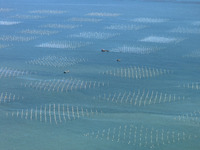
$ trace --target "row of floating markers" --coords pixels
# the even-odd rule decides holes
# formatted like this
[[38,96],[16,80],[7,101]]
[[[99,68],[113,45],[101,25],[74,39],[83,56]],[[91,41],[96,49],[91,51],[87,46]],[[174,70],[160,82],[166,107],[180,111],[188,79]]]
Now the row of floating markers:
[[8,45],[4,45],[0,44],[0,49],[2,49],[8,47]]
[[7,26],[19,24],[22,22],[16,21],[0,21],[0,25],[4,25]]
[[200,26],[200,21],[195,21],[191,24],[195,26]]
[[176,120],[180,121],[189,122],[195,124],[200,124],[200,111],[193,111],[193,112],[180,115],[179,116],[174,118]]
[[105,101],[114,103],[119,104],[125,104],[133,106],[143,106],[156,104],[165,103],[169,103],[177,101],[185,100],[185,97],[183,96],[178,96],[174,94],[168,94],[156,91],[149,91],[141,90],[136,90],[138,91],[119,92],[112,93],[106,94],[105,93],[94,98],[99,100],[102,101],[102,100]]
[[118,13],[113,13],[99,12],[94,12],[86,14],[86,16],[90,16],[103,17],[116,17],[122,15]]
[[131,21],[139,23],[164,23],[169,21],[169,19],[157,18],[149,18],[145,17],[147,18],[144,17],[142,18],[136,18],[131,20]]
[[200,83],[198,82],[194,82],[190,83],[186,83],[182,85],[178,86],[181,87],[195,90],[200,90]]
[[144,42],[157,43],[161,43],[165,44],[170,43],[178,43],[184,40],[184,38],[178,38],[170,37],[156,36],[149,36],[147,37],[146,37],[140,40],[140,42]]
[[156,51],[160,50],[161,48],[154,47],[156,48],[141,47],[130,46],[124,45],[124,46],[111,49],[110,51],[113,52],[128,53],[143,54],[149,54]]
[[200,34],[200,29],[198,28],[193,28],[195,27],[189,28],[180,27],[170,30],[170,32],[175,33],[180,33],[193,34]]
[[82,38],[91,39],[107,39],[117,36],[121,35],[118,33],[112,33],[98,32],[82,32],[78,34],[74,34],[70,36],[73,37]]
[[25,36],[21,36],[9,35],[2,35],[1,37],[0,35],[0,40],[3,41],[13,41],[22,42],[26,42],[36,39],[36,37],[30,36],[32,37],[28,36],[30,37]]
[[36,14],[63,14],[68,13],[68,11],[56,10],[32,10],[34,11],[29,11],[29,13]]
[[82,26],[83,25],[79,25],[65,24],[48,24],[40,26],[43,28],[47,28],[58,29],[74,29]]
[[147,66],[143,67],[135,66],[129,66],[131,67],[123,68],[119,68],[112,70],[108,70],[104,72],[102,72],[102,74],[107,75],[109,75],[119,77],[133,79],[138,79],[149,78],[158,76],[172,73],[172,71],[164,69],[153,68],[145,67]]
[[28,29],[27,30],[23,30],[20,32],[24,34],[28,34],[41,35],[50,35],[60,33],[58,31],[54,31],[44,30],[32,30]]
[[29,74],[29,72],[16,69],[13,69],[5,67],[1,67],[0,70],[0,79],[4,77],[14,77],[21,76]]
[[24,87],[26,87],[33,88],[37,90],[49,91],[54,92],[66,92],[74,90],[83,89],[89,89],[103,87],[107,85],[103,82],[91,81],[86,81],[70,78],[72,79],[60,79],[48,80],[34,81],[28,82],[24,84],[23,83]]
[[66,49],[74,49],[86,46],[92,44],[92,42],[84,42],[78,41],[80,42],[74,41],[53,41],[45,43],[44,43],[37,45],[36,46],[36,47],[45,48],[51,48]]
[[92,18],[74,18],[76,17],[68,19],[68,21],[77,22],[88,22],[97,23],[101,21],[102,21],[102,19]]
[[44,16],[34,15],[22,15],[16,14],[18,15],[11,16],[10,18],[24,19],[40,19],[44,18]]
[[0,12],[9,12],[13,10],[14,9],[6,8],[0,8]]
[[195,50],[197,51],[192,51],[192,52],[188,54],[183,56],[183,58],[199,58],[200,56],[200,50]]
[[141,147],[154,148],[164,145],[171,144],[188,140],[193,138],[197,138],[197,136],[186,133],[182,131],[176,131],[163,129],[145,128],[144,126],[134,125],[130,124],[132,125],[119,125],[121,126],[115,128],[111,128],[94,131],[84,134],[85,137],[90,137],[103,140],[111,141],[117,143],[123,143],[128,145],[132,145],[137,148]]
[[17,100],[22,100],[25,98],[22,96],[23,97],[17,96],[14,94],[5,92],[1,92],[3,93],[0,93],[0,105],[2,103],[6,103],[13,102]]
[[105,29],[112,30],[139,30],[144,28],[147,26],[141,25],[135,25],[131,24],[127,25],[120,24],[116,25],[112,25],[105,27]]
[[28,120],[38,120],[41,122],[49,123],[53,123],[57,124],[60,123],[64,123],[67,121],[74,120],[78,119],[91,117],[97,115],[102,114],[102,111],[97,109],[90,108],[78,106],[71,106],[64,104],[46,104],[44,105],[36,106],[35,108],[23,109],[11,112],[7,112],[6,115],[7,117],[10,116]]
[[87,60],[83,58],[66,57],[65,57],[49,56],[44,56],[46,57],[39,58],[25,62],[28,64],[37,65],[45,66],[58,67],[62,67],[74,65],[79,63],[86,62]]

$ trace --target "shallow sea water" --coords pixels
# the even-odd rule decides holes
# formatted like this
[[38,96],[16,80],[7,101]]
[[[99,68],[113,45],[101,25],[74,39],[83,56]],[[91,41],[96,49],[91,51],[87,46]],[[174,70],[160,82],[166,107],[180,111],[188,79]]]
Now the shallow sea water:
[[[75,150],[95,149],[100,150],[107,150],[136,149],[140,150],[155,149],[187,150],[191,149],[198,150],[200,146],[199,142],[200,138],[200,105],[199,98],[200,84],[199,80],[200,66],[199,56],[200,50],[199,44],[200,34],[200,1],[188,1],[184,0],[176,1],[133,1],[129,0],[119,1],[78,1],[36,1],[32,2],[22,1],[17,2],[1,0],[0,5],[0,121],[0,149],[5,150],[62,150],[66,149]],[[101,49],[106,49],[110,51],[102,53]],[[69,73],[63,74],[66,69]],[[120,62],[115,61],[120,58]]]

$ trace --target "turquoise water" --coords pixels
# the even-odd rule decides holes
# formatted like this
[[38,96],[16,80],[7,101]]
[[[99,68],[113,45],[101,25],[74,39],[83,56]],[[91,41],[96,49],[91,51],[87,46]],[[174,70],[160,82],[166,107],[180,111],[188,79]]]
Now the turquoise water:
[[[194,1],[116,1],[56,1],[39,1],[29,2],[23,1],[15,2],[1,0],[0,5],[0,138],[0,149],[5,150],[47,150],[62,150],[66,149],[75,150],[95,149],[102,150],[113,149],[117,150],[126,149],[135,149],[144,150],[149,149],[198,150],[200,137],[199,127],[200,123],[199,94],[200,87],[199,76],[199,67],[200,49],[199,45],[200,33],[200,1]],[[101,52],[102,48],[110,52]],[[63,71],[70,71],[64,75]]]

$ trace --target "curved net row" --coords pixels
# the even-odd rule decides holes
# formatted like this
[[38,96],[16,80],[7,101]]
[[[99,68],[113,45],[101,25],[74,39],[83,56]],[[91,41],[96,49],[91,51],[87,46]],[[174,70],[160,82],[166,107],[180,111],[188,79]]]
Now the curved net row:
[[82,89],[86,89],[97,88],[105,86],[105,84],[104,82],[90,81],[85,81],[77,79],[72,79],[73,78],[69,79],[59,79],[49,80],[33,81],[25,83],[25,87],[33,88],[39,90],[49,91],[54,92],[68,92],[74,90]]
[[57,34],[58,32],[59,31],[55,31],[41,30],[34,30],[26,29],[28,30],[23,30],[20,32],[24,34],[28,34],[41,35],[48,35]]
[[12,77],[21,76],[29,74],[27,71],[22,71],[17,69],[13,69],[6,67],[1,67],[0,70],[0,78],[5,77]]
[[197,51],[193,51],[189,54],[182,56],[185,58],[199,58],[200,56],[200,51],[198,49]]
[[113,25],[105,27],[105,29],[114,30],[139,30],[144,28],[147,26],[141,25],[131,25],[133,24],[129,25],[131,24],[127,25],[120,24],[116,25]]
[[180,27],[173,29],[169,32],[178,33],[182,33],[195,34],[200,34],[200,29],[198,28],[189,28]]
[[194,111],[190,113],[187,113],[180,115],[179,116],[174,118],[176,120],[185,122],[194,124],[198,124],[199,126],[200,122],[200,111]]
[[155,36],[150,36],[145,38],[140,40],[142,42],[159,43],[177,43],[183,40],[184,39],[169,37]]
[[94,12],[86,14],[87,16],[91,16],[104,17],[114,17],[122,15],[118,13],[111,13],[97,12]]
[[152,68],[148,67],[130,66],[131,67],[123,68],[119,68],[112,70],[108,70],[102,73],[102,74],[107,75],[109,75],[119,77],[134,79],[138,79],[149,78],[158,76],[163,75],[170,74],[172,71],[164,69]]
[[0,8],[0,12],[9,12],[13,10],[14,9],[6,8]]
[[22,23],[18,21],[0,21],[0,25],[8,25],[9,26],[10,25],[14,25]]
[[60,42],[62,41],[55,42],[57,41],[52,41],[50,42],[44,43],[37,45],[36,46],[36,47],[47,48],[51,48],[66,49],[74,49],[86,46],[92,44],[91,42],[84,42],[68,41]]
[[102,21],[102,19],[90,18],[71,18],[67,21],[80,22],[91,22],[96,23]]
[[18,15],[11,16],[11,18],[24,19],[40,19],[44,18],[44,16],[34,15],[22,15],[16,14]]
[[182,85],[181,86],[181,87],[195,90],[200,90],[200,83],[198,82],[193,82],[191,83],[186,83]]
[[1,92],[3,93],[0,93],[0,103],[6,103],[13,102],[17,100],[22,100],[25,98],[23,97],[17,96],[14,94],[5,92]]
[[55,10],[32,10],[34,11],[30,11],[30,13],[35,14],[62,14],[67,13],[67,11]]
[[195,26],[200,26],[200,21],[195,21],[191,24]]
[[2,49],[8,47],[8,45],[4,45],[0,44],[0,49]]
[[74,34],[70,36],[73,37],[82,38],[91,39],[108,39],[119,35],[121,34],[116,33],[112,33],[98,32],[82,32],[78,34]]
[[142,126],[134,125],[120,125],[119,127],[103,129],[101,130],[93,131],[85,134],[83,135],[87,137],[91,137],[94,139],[98,139],[110,141],[117,143],[122,143],[130,145],[132,145],[136,148],[137,147],[142,147],[153,148],[168,144],[171,144],[188,140],[192,138],[196,138],[196,136],[185,132],[162,129],[146,128]]
[[66,24],[68,25],[64,24],[45,24],[47,25],[43,25],[40,27],[47,28],[60,29],[72,29],[77,28],[82,26],[80,25],[74,25]]
[[134,18],[136,19],[132,19],[131,21],[141,23],[163,23],[168,21],[168,19],[156,18]]
[[45,66],[58,67],[62,67],[74,65],[80,63],[85,62],[87,61],[83,58],[80,58],[66,57],[49,56],[48,56],[44,56],[46,57],[39,58],[26,62],[27,64],[38,65]]
[[18,110],[11,112],[7,112],[7,114],[5,115],[15,117],[28,120],[33,120],[42,122],[47,123],[53,123],[57,124],[60,123],[64,123],[68,121],[84,118],[93,117],[91,116],[97,115],[102,113],[102,111],[97,109],[84,107],[76,106],[71,106],[64,104],[47,104],[43,105],[37,106],[34,108],[24,109]]
[[159,48],[155,48],[141,47],[130,46],[124,45],[124,46],[111,49],[111,52],[127,53],[142,54],[149,54],[151,53],[159,50]]
[[174,94],[169,94],[156,91],[149,91],[141,90],[136,90],[138,91],[119,92],[112,93],[99,95],[99,96],[94,99],[97,99],[102,101],[110,102],[118,104],[125,104],[133,106],[143,106],[156,104],[165,103],[170,103],[172,102],[184,100],[186,98],[183,96],[178,96]]
[[13,41],[22,42],[26,42],[36,39],[36,37],[31,37],[21,36],[17,36],[3,35],[4,36],[0,36],[0,40],[5,41]]

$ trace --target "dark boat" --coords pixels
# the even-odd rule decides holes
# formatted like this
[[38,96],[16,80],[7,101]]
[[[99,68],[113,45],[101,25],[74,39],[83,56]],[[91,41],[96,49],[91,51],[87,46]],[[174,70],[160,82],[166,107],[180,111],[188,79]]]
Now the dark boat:
[[109,52],[109,50],[106,50],[102,49],[101,52]]

